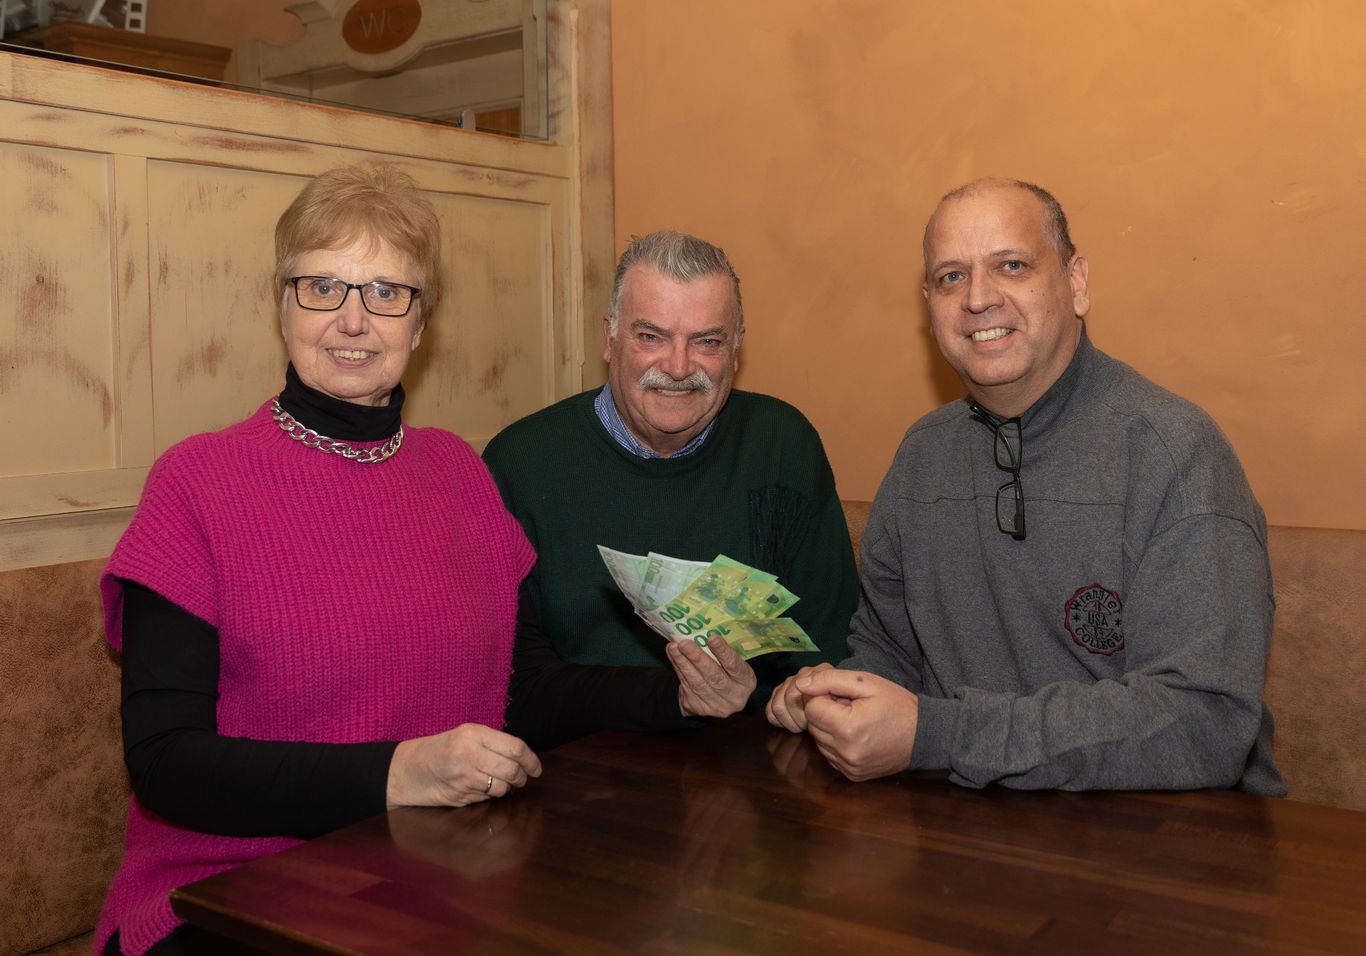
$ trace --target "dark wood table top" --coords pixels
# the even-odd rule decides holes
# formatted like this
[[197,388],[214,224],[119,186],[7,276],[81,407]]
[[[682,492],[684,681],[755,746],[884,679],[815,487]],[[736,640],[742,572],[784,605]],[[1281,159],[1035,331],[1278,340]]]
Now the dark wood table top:
[[854,785],[829,768],[806,736],[792,736],[752,718],[735,718],[696,732],[656,735],[608,731],[543,754],[544,776],[510,798],[463,809],[402,808],[176,891],[172,905],[183,918],[274,952],[477,953],[1030,952],[1213,952],[1366,953],[1366,813],[1230,793],[1079,793],[972,790],[914,774]]

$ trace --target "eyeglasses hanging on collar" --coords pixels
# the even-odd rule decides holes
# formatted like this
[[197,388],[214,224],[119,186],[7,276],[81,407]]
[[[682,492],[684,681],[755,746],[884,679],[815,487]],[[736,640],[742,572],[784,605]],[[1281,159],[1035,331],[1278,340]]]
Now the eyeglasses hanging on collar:
[[997,466],[1010,472],[1012,478],[997,489],[995,504],[998,529],[1016,540],[1024,540],[1026,536],[1025,505],[1020,476],[1022,460],[1022,437],[1021,422],[1019,418],[999,419],[975,401],[969,405],[973,415],[992,429],[995,459]]

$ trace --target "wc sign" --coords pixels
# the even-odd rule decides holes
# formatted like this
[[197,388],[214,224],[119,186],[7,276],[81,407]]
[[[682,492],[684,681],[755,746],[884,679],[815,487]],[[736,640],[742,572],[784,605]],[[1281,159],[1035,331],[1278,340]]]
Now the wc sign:
[[412,37],[420,23],[422,12],[419,0],[360,0],[348,10],[342,25],[342,36],[348,47],[360,53],[377,54],[396,49]]

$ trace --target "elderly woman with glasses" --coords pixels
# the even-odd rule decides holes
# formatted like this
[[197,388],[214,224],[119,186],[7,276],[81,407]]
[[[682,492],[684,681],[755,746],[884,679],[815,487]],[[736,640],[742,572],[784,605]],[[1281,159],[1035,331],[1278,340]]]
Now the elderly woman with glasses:
[[245,420],[219,432],[191,437],[163,454],[149,475],[136,515],[112,556],[101,582],[109,641],[123,652],[123,743],[133,785],[124,861],[110,889],[96,935],[105,953],[198,952],[218,941],[178,922],[168,906],[171,889],[398,805],[461,805],[501,797],[540,774],[539,761],[521,740],[502,732],[518,588],[535,555],[472,448],[446,430],[403,426],[401,377],[440,298],[439,229],[434,211],[407,176],[381,163],[330,170],[309,183],[276,225],[276,287],[288,360],[284,389]]

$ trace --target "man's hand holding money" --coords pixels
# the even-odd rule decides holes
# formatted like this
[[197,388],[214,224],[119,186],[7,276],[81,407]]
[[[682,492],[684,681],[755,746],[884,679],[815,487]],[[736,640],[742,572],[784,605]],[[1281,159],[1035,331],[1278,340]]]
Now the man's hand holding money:
[[758,681],[750,666],[724,639],[706,642],[715,660],[693,641],[672,642],[666,646],[666,653],[679,678],[679,701],[682,714],[690,716],[726,717],[743,710]]

